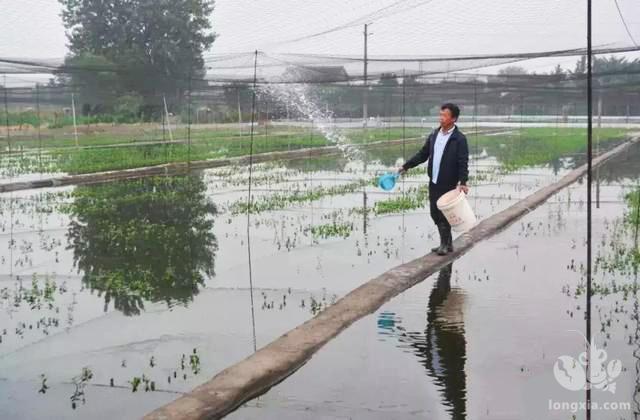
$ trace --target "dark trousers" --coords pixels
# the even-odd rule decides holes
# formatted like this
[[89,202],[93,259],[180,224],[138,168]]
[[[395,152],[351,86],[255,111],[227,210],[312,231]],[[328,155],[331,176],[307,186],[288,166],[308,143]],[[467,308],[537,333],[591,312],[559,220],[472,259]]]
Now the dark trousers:
[[446,218],[443,214],[437,207],[436,201],[444,194],[454,188],[449,186],[442,186],[429,182],[429,190],[430,212],[432,219],[436,225],[442,224],[449,228],[450,228],[450,225]]

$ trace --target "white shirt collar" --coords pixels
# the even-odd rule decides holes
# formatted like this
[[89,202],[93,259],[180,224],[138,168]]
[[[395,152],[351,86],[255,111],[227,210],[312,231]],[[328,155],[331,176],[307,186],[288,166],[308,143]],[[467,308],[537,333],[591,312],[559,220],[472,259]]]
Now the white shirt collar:
[[450,129],[449,131],[444,131],[444,130],[441,126],[439,132],[445,135],[447,135],[451,134],[456,127],[455,123]]

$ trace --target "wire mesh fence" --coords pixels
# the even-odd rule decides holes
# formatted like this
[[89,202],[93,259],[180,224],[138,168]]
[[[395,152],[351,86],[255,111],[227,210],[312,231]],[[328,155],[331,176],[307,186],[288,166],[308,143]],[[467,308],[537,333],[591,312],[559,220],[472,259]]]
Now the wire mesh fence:
[[[2,145],[4,177],[48,173],[78,174],[247,155],[252,113],[254,118],[255,153],[334,145],[345,148],[357,145],[364,147],[384,141],[422,138],[437,125],[438,107],[445,102],[456,102],[463,111],[458,125],[471,136],[475,148],[505,146],[504,142],[490,141],[489,131],[503,130],[492,135],[507,138],[508,149],[519,151],[512,160],[532,158],[536,152],[527,143],[514,140],[527,137],[571,148],[572,137],[586,126],[586,77],[583,51],[571,50],[532,54],[446,57],[367,58],[367,77],[363,77],[363,58],[308,55],[239,54],[210,58],[207,77],[187,80],[176,92],[164,86],[150,86],[135,93],[121,93],[111,85],[109,76],[121,70],[111,67],[77,67],[25,61],[3,60],[4,71],[40,73],[48,68],[51,77],[49,83],[26,87],[3,87]],[[628,48],[599,48],[594,74],[596,122],[604,140],[620,136],[620,131],[637,127],[640,122],[640,62],[619,60],[609,54],[635,50]],[[483,68],[533,58],[564,56],[576,57],[576,71],[556,71],[549,74],[521,74],[516,66],[499,73],[482,73]],[[256,66],[256,107],[252,110],[251,60]]]

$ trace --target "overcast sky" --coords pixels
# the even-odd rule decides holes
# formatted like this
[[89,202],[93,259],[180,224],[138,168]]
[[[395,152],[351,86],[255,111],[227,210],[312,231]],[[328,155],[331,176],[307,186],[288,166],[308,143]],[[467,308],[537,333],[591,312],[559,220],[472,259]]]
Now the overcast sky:
[[[215,54],[258,50],[270,53],[300,53],[361,55],[363,48],[363,23],[370,22],[369,54],[373,56],[398,55],[415,56],[534,52],[585,47],[586,0],[486,0],[246,0],[218,0],[212,18],[213,28],[220,35],[209,53]],[[0,29],[0,57],[47,58],[61,58],[67,53],[65,36],[57,0],[0,0]],[[640,0],[617,0],[632,36],[625,31],[614,0],[594,0],[594,45],[630,46],[640,41]],[[526,68],[544,70],[558,63],[571,68],[576,58],[567,57],[523,63]],[[327,31],[324,35],[312,36]]]

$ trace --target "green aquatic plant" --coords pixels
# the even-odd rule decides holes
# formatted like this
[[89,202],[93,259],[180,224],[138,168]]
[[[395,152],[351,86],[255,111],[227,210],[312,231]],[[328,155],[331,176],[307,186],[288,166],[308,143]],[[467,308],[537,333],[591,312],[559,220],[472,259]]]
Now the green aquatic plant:
[[[128,169],[167,163],[241,156],[249,154],[249,139],[247,135],[240,136],[228,130],[191,130],[191,145],[186,142],[186,129],[181,128],[173,133],[177,141],[169,144],[153,133],[131,131],[82,134],[80,141],[81,148],[75,148],[75,140],[64,135],[55,134],[45,142],[42,150],[38,149],[42,143],[35,138],[15,139],[13,148],[27,151],[0,158],[0,174],[13,177],[29,173],[51,173],[60,172],[72,174],[92,173],[102,171]],[[470,149],[479,153],[484,149],[491,155],[496,156],[507,171],[513,171],[524,166],[550,164],[555,168],[561,164],[559,157],[585,152],[585,129],[574,128],[532,127],[511,130],[506,134],[468,136]],[[332,145],[323,135],[315,131],[311,134],[294,129],[291,133],[272,134],[266,139],[260,138],[254,139],[254,153],[259,153],[321,147]],[[347,136],[353,144],[402,139],[402,132],[395,128],[390,130],[371,127],[367,131],[366,137],[361,130],[344,130]],[[388,166],[394,165],[397,158],[402,156],[402,147],[398,145],[394,147],[376,147],[365,150],[369,161],[379,161]],[[405,136],[405,157],[410,156],[422,144],[426,129],[407,129]],[[600,128],[598,132],[599,140],[605,146],[626,136],[627,130],[614,128]],[[338,169],[344,168],[345,159],[325,158],[324,165],[314,166]],[[287,164],[304,170],[321,163],[317,158],[305,161],[292,161]],[[390,155],[391,150],[399,151]]]
[[200,371],[200,358],[196,351],[195,347],[192,353],[189,358],[189,363],[191,368],[194,375],[197,375]]
[[428,188],[425,184],[417,188],[411,188],[401,196],[375,202],[374,207],[374,213],[377,215],[381,215],[413,210],[425,207],[427,202],[428,194]]
[[142,381],[143,380],[139,377],[133,377],[131,381],[127,382],[131,384],[133,393],[137,392],[138,388],[140,385]]
[[345,184],[328,187],[322,186],[306,190],[299,189],[287,194],[283,193],[272,194],[258,197],[252,200],[250,206],[245,199],[234,202],[229,207],[230,212],[235,215],[249,212],[254,214],[269,211],[280,210],[295,205],[318,200],[325,197],[342,195],[355,192],[363,187],[363,181],[358,181]]
[[640,187],[625,194],[626,209],[622,218],[614,223],[611,234],[605,244],[606,252],[596,257],[595,266],[595,271],[600,270],[609,273],[617,273],[626,276],[632,276],[639,272],[640,266]]
[[311,227],[310,230],[314,238],[319,238],[326,239],[331,237],[335,237],[348,238],[352,233],[354,228],[353,223],[337,223],[332,223],[314,226]]

